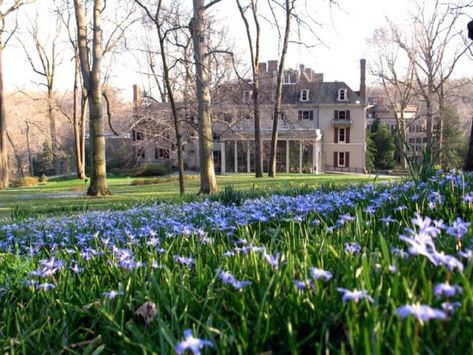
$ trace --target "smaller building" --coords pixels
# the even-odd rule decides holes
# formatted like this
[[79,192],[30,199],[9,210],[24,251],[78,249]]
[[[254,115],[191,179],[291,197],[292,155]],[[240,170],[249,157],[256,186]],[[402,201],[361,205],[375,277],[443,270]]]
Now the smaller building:
[[[388,104],[386,98],[382,96],[368,96],[367,121],[367,128],[369,132],[375,119],[379,119],[380,123],[383,123],[389,127],[395,139],[396,145],[396,161],[400,164],[400,144],[404,144],[398,140],[397,126],[398,127],[397,121],[401,116],[400,108],[394,110],[392,106]],[[406,142],[409,148],[407,151],[408,156],[415,156],[420,155],[425,146],[426,140],[426,129],[425,120],[421,120],[418,113],[419,107],[415,105],[408,105],[404,111],[403,116],[405,121],[406,133]]]

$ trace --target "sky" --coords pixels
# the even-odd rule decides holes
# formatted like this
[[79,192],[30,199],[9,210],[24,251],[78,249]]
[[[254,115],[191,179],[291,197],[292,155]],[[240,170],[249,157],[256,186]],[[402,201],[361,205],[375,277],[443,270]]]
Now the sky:
[[[344,81],[354,90],[359,89],[359,62],[361,58],[370,59],[371,52],[368,41],[376,28],[384,26],[386,16],[399,23],[405,19],[410,5],[410,0],[338,0],[338,6],[329,6],[329,0],[307,0],[307,12],[321,24],[312,28],[324,42],[308,49],[300,45],[292,44],[289,49],[286,67],[296,68],[302,64],[324,74],[325,81]],[[5,86],[10,92],[19,88],[33,88],[38,79],[33,73],[18,42],[12,41],[6,50],[4,62],[5,74]],[[246,49],[246,36],[237,9],[232,0],[222,0],[212,12],[228,29],[228,33],[242,54]],[[138,73],[140,69],[132,56],[123,58],[118,64],[112,83],[121,90],[124,97],[131,100],[131,88],[134,83],[139,83],[143,81]],[[277,36],[274,30],[265,25],[262,32],[262,42],[261,57],[262,61],[277,59]],[[57,86],[61,91],[70,87],[71,81],[69,73],[71,60],[63,57],[64,64],[58,69]],[[459,71],[460,75],[471,76],[469,66],[473,74],[473,65],[466,61]],[[51,19],[50,15],[42,13],[43,25]],[[40,6],[45,7],[50,0],[38,0]],[[22,16],[20,18],[20,28],[25,26]],[[315,43],[314,38],[308,38],[308,43]],[[374,80],[368,74],[368,84]],[[433,0],[424,0],[428,3]]]

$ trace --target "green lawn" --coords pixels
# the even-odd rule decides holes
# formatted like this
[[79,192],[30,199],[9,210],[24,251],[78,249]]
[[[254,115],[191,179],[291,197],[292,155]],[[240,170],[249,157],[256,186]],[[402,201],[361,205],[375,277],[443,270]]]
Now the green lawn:
[[[273,196],[235,203],[232,198],[251,196],[254,179],[247,175],[220,178],[220,186],[228,183],[246,190],[247,194],[228,190],[211,198],[222,197],[221,204],[211,201],[138,207],[123,211],[21,220],[0,226],[0,348],[6,354],[189,354],[189,345],[202,344],[201,354],[472,354],[473,344],[473,175],[448,174],[434,176],[425,182],[402,181],[398,183],[342,187],[338,183],[361,181],[353,177],[331,176],[282,176],[277,179],[258,180],[256,188],[271,194],[274,185],[285,186],[291,184],[285,196]],[[140,188],[145,196],[155,189],[164,194],[166,186],[132,188],[123,180],[111,180],[116,196],[102,201],[106,203],[119,198],[131,202],[127,195]],[[43,197],[36,204],[56,206],[53,199],[45,200],[44,195],[67,191],[75,186],[69,181],[34,189],[28,193]],[[310,192],[311,186],[323,182],[335,182]],[[169,196],[177,196],[174,183],[167,185]],[[198,182],[192,181],[194,192]]]
[[[40,186],[29,188],[12,188],[0,191],[0,217],[7,217],[15,213],[44,214],[69,213],[100,209],[124,209],[133,204],[142,203],[150,203],[154,201],[173,200],[177,202],[193,200],[199,188],[199,179],[197,175],[188,175],[186,181],[186,195],[181,198],[179,194],[178,183],[175,179],[171,181],[150,185],[132,186],[131,183],[135,178],[124,177],[108,179],[113,196],[105,198],[92,198],[84,196],[88,185],[83,181],[75,179],[59,181],[52,181]],[[253,174],[233,174],[235,175],[218,176],[217,181],[220,190],[224,190],[226,186],[230,186],[239,191],[252,191],[257,194],[287,189],[305,185],[310,186],[326,184],[337,184],[357,183],[375,181],[375,176],[330,174],[318,175],[282,174],[275,178],[268,178],[256,179]]]

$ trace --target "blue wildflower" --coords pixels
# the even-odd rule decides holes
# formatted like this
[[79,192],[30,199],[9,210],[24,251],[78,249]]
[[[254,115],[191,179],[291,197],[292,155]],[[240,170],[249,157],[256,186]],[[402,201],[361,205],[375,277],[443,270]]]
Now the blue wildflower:
[[357,302],[360,300],[365,299],[370,302],[373,303],[374,301],[372,297],[370,296],[366,290],[353,290],[353,291],[342,288],[337,288],[337,291],[343,293],[342,299],[344,303],[345,302],[352,301]]
[[117,296],[121,295],[125,294],[124,293],[120,291],[116,291],[112,290],[113,291],[105,291],[101,294],[110,300],[112,300],[116,298]]
[[313,278],[316,280],[324,279],[325,280],[331,280],[333,276],[331,272],[313,267],[309,269],[309,272],[312,278]]
[[398,308],[397,311],[398,316],[404,319],[412,315],[413,317],[422,322],[424,322],[432,319],[447,320],[447,315],[444,310],[435,309],[427,305],[415,304],[413,305],[405,305]]
[[460,294],[463,292],[463,288],[457,285],[451,285],[448,283],[441,283],[434,286],[434,295],[438,298],[444,297],[449,298],[453,297],[458,294]]
[[447,228],[447,233],[452,236],[459,240],[461,240],[465,235],[468,231],[470,224],[471,223],[463,221],[462,219],[458,217],[454,222],[453,225]]
[[356,254],[360,253],[361,249],[361,246],[357,243],[352,242],[354,243],[346,243],[344,244],[344,248],[345,252],[346,252],[350,254]]
[[177,344],[175,351],[179,355],[183,354],[186,350],[192,352],[192,354],[197,355],[201,354],[200,350],[205,346],[213,346],[212,342],[193,337],[192,330],[188,329],[184,331],[184,335],[185,339]]
[[252,284],[252,282],[250,281],[240,281],[235,278],[231,273],[227,272],[220,270],[218,276],[225,284],[229,284],[232,285],[235,289],[239,290]]

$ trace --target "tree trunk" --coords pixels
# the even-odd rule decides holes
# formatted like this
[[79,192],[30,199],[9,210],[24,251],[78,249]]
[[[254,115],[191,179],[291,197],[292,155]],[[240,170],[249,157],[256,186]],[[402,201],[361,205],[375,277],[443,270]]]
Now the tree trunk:
[[259,74],[258,63],[256,63],[253,76],[254,80],[253,87],[253,101],[254,121],[255,133],[254,131],[255,147],[255,177],[259,178],[263,177],[262,147],[261,130],[260,131],[261,123],[260,107],[259,94]]
[[208,65],[209,60],[204,29],[205,9],[203,0],[193,0],[194,14],[190,28],[194,46],[194,56],[196,71],[196,94],[198,106],[199,156],[200,154],[200,187],[199,194],[208,194],[217,191],[217,186],[214,167],[213,156],[213,143],[211,113],[211,102]]
[[93,10],[93,32],[92,51],[91,55],[92,61],[92,68],[89,58],[87,35],[87,27],[84,6],[82,0],[74,0],[77,28],[79,55],[83,80],[83,84],[87,91],[87,95],[89,111],[89,141],[91,153],[91,169],[90,184],[87,193],[88,196],[104,196],[110,194],[106,177],[106,161],[103,110],[102,107],[102,86],[100,72],[103,52],[101,15],[104,8],[104,0],[95,0]]
[[8,164],[7,131],[6,133],[7,119],[5,109],[5,102],[3,82],[3,42],[0,35],[0,189],[9,187],[9,173]]
[[259,62],[260,40],[260,28],[257,10],[257,3],[253,0],[251,2],[249,6],[251,10],[255,27],[255,42],[253,45],[253,40],[252,33],[249,22],[245,14],[245,10],[239,0],[236,1],[242,19],[245,25],[251,60],[253,81],[252,88],[253,109],[254,121],[255,159],[255,177],[258,178],[263,177],[262,145],[260,125],[261,127],[259,92]]
[[30,176],[34,176],[34,168],[33,157],[31,149],[30,136],[30,127],[28,121],[26,121],[26,140],[28,156],[29,168],[29,172]]
[[467,155],[465,162],[464,169],[466,171],[473,171],[473,116],[472,118],[472,123],[470,133],[469,147]]
[[103,116],[102,99],[102,93],[99,75],[92,74],[91,87],[89,93],[88,104],[89,110],[89,126],[91,154],[92,154],[91,179],[87,194],[90,196],[102,196],[110,194],[106,178],[106,167],[105,144]]
[[288,48],[291,20],[293,5],[293,0],[290,6],[291,0],[286,0],[285,3],[286,21],[286,25],[284,34],[284,38],[281,56],[277,76],[277,82],[275,96],[275,101],[273,115],[273,125],[270,156],[268,177],[275,177],[276,175],[277,152],[278,134],[278,124],[280,112],[281,97],[282,87],[282,78],[284,70],[285,60]]
[[91,179],[87,194],[90,196],[102,196],[110,194],[106,177],[106,145],[104,133],[104,123],[102,101],[101,65],[103,56],[102,27],[101,18],[104,5],[104,0],[95,0],[94,4],[93,27],[92,68],[90,73],[88,90],[89,124],[90,143],[92,156],[92,164]]
[[[180,192],[181,195],[185,193],[184,170],[184,163],[183,154],[182,139],[180,131],[179,116],[178,114],[174,96],[174,90],[173,90],[169,76],[169,68],[167,60],[167,55],[166,50],[165,39],[162,34],[160,20],[156,18],[155,25],[156,23],[158,35],[160,43],[161,54],[161,58],[163,66],[163,73],[165,88],[171,107],[173,118],[175,132],[176,138],[177,152],[178,162],[179,184]],[[161,6],[161,2],[159,2],[158,11],[159,11]]]
[[22,165],[22,159],[20,155],[19,155],[14,143],[13,140],[7,130],[7,138],[12,148],[12,152],[15,158],[17,167],[16,170],[16,177],[23,178],[24,176]]
[[82,134],[82,126],[84,126],[82,111],[82,106],[80,102],[80,93],[79,89],[80,77],[80,65],[78,56],[76,53],[75,60],[75,74],[74,78],[73,99],[73,120],[74,142],[75,159],[76,171],[77,178],[82,180],[85,179],[85,163],[83,151]]
[[52,82],[48,82],[47,99],[48,100],[47,105],[47,115],[49,123],[51,147],[51,152],[53,157],[54,175],[59,174],[58,148],[57,134],[56,129],[56,124],[54,114],[54,95],[53,91]]
[[404,109],[402,109],[400,119],[398,123],[398,131],[400,142],[399,146],[400,152],[400,164],[403,170],[407,168],[406,159],[406,146],[407,142],[406,133],[405,120],[404,113]]
[[439,164],[443,169],[444,165],[444,119],[445,111],[444,92],[443,85],[441,85],[439,89],[439,127],[438,146],[438,154]]

